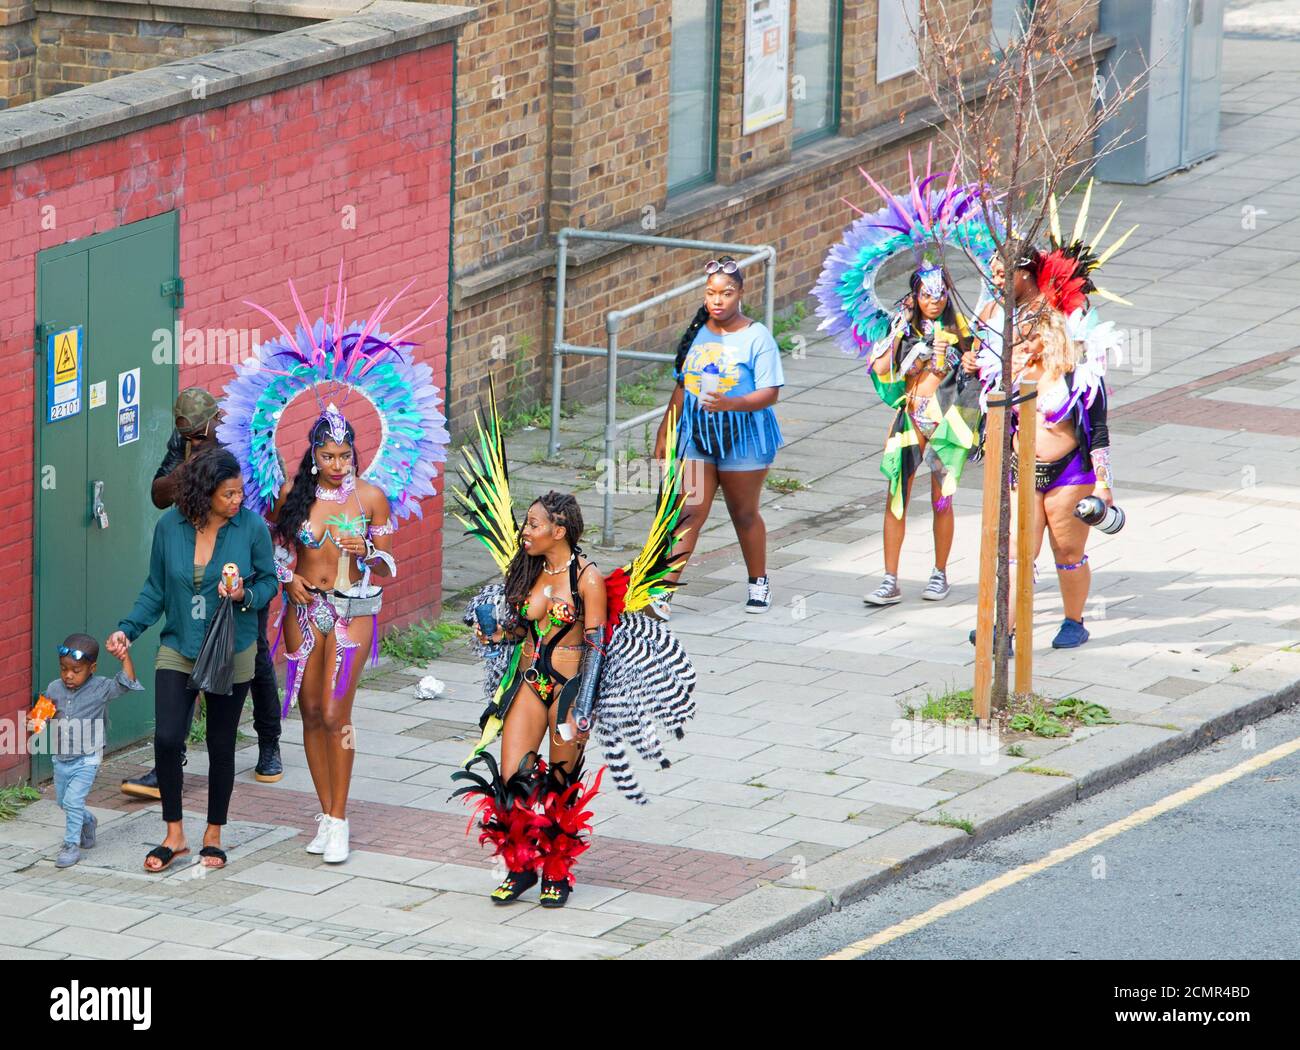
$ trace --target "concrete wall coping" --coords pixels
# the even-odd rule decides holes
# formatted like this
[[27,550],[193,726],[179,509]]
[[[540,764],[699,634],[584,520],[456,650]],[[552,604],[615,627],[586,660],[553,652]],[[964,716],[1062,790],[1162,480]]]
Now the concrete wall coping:
[[260,95],[457,39],[460,27],[477,17],[475,9],[460,6],[381,0],[311,0],[307,4],[280,0],[216,0],[266,11],[334,8],[327,20],[86,86],[0,112],[0,170]]
[[190,8],[196,10],[221,10],[236,14],[275,14],[292,18],[303,18],[318,22],[331,18],[341,18],[373,5],[361,0],[160,0],[114,0],[35,0],[36,9],[51,12],[79,13],[86,8],[130,8],[117,14],[117,18],[144,18],[157,22],[173,21],[160,12],[177,8]]
[[210,25],[268,31],[290,30],[304,23],[330,20],[357,13],[372,3],[367,0],[35,0],[35,12],[91,17],[112,18],[185,25]]

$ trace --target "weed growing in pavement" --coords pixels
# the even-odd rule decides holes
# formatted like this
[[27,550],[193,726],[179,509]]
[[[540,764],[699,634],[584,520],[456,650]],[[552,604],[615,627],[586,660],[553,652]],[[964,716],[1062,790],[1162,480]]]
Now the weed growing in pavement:
[[973,693],[971,689],[954,690],[938,695],[928,694],[920,709],[920,717],[927,720],[944,721],[973,719]]
[[206,712],[206,696],[198,704],[198,709],[191,722],[187,738],[188,743],[194,745],[205,743],[207,739]]
[[660,402],[656,389],[671,373],[671,366],[666,362],[640,374],[635,380],[624,381],[619,384],[617,392],[618,399],[628,405],[636,407],[650,407]]
[[1044,776],[1061,777],[1070,778],[1072,775],[1064,771],[1049,767],[1028,765],[1027,766],[1018,767],[1018,772],[1022,772]]
[[0,788],[0,821],[7,821],[16,818],[22,809],[41,798],[40,792],[29,784],[20,784],[11,786]]
[[1076,725],[1090,726],[1114,724],[1114,720],[1105,706],[1073,697],[1056,701],[1039,696],[1016,696],[1003,714],[1007,730],[1014,732],[1026,732],[1045,738],[1057,738],[1071,735]]
[[[772,334],[782,353],[789,353],[794,347],[794,333],[807,315],[807,304],[800,300],[787,310],[774,313]],[[762,321],[762,311],[749,304],[742,304],[742,312],[753,321]]]
[[789,494],[805,490],[809,488],[802,480],[791,477],[783,476],[779,477],[770,477],[766,479],[766,487],[782,494]]
[[466,636],[470,629],[460,623],[422,621],[404,628],[391,630],[381,641],[381,652],[397,662],[407,665],[426,664],[441,656],[447,642],[453,639]]
[[1111,716],[1107,708],[1095,703],[1088,702],[1078,698],[1071,697],[1061,700],[1051,708],[1053,714],[1060,717],[1078,721],[1087,726],[1102,724],[1114,724],[1115,720]]
[[1017,732],[1029,732],[1040,737],[1051,738],[1070,735],[1072,729],[1042,706],[1041,702],[1035,701],[1029,708],[1012,715],[1008,722],[1008,729]]
[[930,820],[918,821],[920,823],[957,828],[972,836],[975,832],[973,823],[967,819],[955,817],[944,810],[940,810],[936,817]]
[[1021,743],[1016,743],[1009,746],[1006,750],[1006,754],[1010,757],[1026,757],[1023,746]]

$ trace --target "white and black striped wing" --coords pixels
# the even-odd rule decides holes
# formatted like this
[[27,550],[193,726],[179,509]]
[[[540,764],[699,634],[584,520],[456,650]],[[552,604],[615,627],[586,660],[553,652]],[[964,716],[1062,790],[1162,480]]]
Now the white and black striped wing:
[[596,727],[604,752],[604,759],[619,790],[638,805],[647,802],[629,762],[629,750],[665,769],[670,763],[663,753],[660,732],[682,738],[685,724],[696,712],[692,696],[696,681],[696,672],[684,648],[664,622],[642,614],[633,613],[622,616],[609,644],[601,678]]

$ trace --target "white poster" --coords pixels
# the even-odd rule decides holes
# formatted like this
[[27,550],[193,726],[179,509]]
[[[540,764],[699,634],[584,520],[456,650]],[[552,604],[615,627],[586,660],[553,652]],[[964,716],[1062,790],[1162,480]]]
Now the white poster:
[[787,113],[789,15],[789,0],[747,0],[744,88],[742,134],[746,135],[785,120]]
[[881,83],[915,70],[918,62],[918,51],[914,34],[919,30],[919,0],[879,0],[878,14],[877,69],[877,82]]

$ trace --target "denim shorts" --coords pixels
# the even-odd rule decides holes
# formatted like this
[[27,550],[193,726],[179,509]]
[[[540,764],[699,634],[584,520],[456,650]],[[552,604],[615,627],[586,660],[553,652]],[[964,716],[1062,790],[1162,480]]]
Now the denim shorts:
[[679,453],[681,459],[697,460],[711,463],[720,471],[750,471],[768,469],[775,460],[775,449],[770,449],[766,452],[756,451],[747,455],[734,455],[723,457],[701,451],[690,437],[686,435]]

